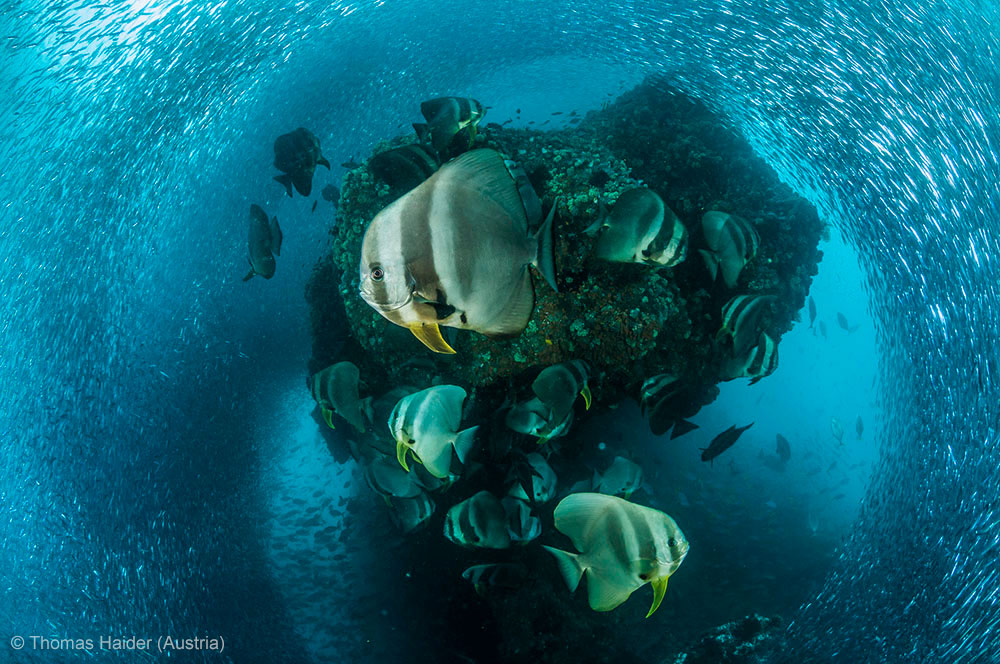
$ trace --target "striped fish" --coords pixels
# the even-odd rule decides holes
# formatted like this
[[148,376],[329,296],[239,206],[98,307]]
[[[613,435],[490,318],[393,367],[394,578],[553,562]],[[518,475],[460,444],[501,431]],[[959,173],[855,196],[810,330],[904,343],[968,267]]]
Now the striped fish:
[[564,498],[554,510],[556,528],[569,537],[580,553],[576,554],[544,546],[556,559],[560,570],[571,592],[575,590],[586,572],[588,579],[588,597],[591,608],[597,611],[609,611],[620,605],[637,589],[648,583],[653,586],[654,596],[647,618],[657,610],[665,594],[668,579],[680,566],[689,550],[688,542],[674,520],[663,512],[635,504],[617,497],[595,493],[576,493]]
[[463,388],[452,385],[439,385],[411,394],[399,400],[390,415],[388,423],[397,445],[397,459],[403,468],[409,471],[406,461],[407,452],[411,452],[430,474],[441,480],[449,476],[453,449],[460,462],[464,463],[474,444],[477,426],[460,431],[463,404],[468,394]]
[[399,196],[416,187],[432,175],[440,166],[436,154],[428,147],[417,142],[376,154],[367,162],[367,168],[375,178],[387,184],[394,195]]
[[359,398],[359,381],[360,373],[358,367],[349,361],[343,361],[330,366],[316,373],[310,380],[310,390],[314,399],[320,407],[325,421],[330,428],[335,428],[331,414],[335,413],[344,419],[362,434],[366,431],[365,416],[371,409],[371,398],[363,400]]
[[487,491],[481,491],[470,498],[450,508],[445,518],[444,533],[447,539],[462,546],[498,549],[505,549],[511,547],[511,540],[507,527],[507,516],[500,500]]
[[528,571],[524,565],[517,563],[496,563],[492,564],[481,564],[470,567],[463,571],[462,578],[470,582],[482,597],[488,588],[500,588],[515,589],[521,587],[527,579]]
[[732,358],[744,358],[758,341],[760,334],[766,330],[768,319],[771,314],[771,306],[777,299],[772,296],[742,295],[731,298],[722,308],[722,327],[717,336],[717,340],[729,339],[732,344]]
[[421,102],[421,112],[426,122],[413,125],[418,137],[421,142],[429,141],[442,160],[455,156],[471,148],[475,140],[478,124],[485,114],[485,110],[478,100],[458,97],[440,97]]
[[512,544],[525,545],[541,535],[541,522],[539,517],[532,515],[530,506],[524,501],[507,495],[501,502],[507,517],[507,532]]
[[317,165],[322,165],[330,170],[330,163],[322,155],[318,138],[311,131],[300,127],[294,131],[280,136],[274,141],[274,166],[284,174],[273,178],[284,186],[289,197],[291,197],[293,185],[300,195],[310,196],[313,176]]
[[360,295],[379,313],[393,323],[407,328],[433,352],[455,353],[442,336],[439,326],[443,325],[498,336],[518,335],[528,324],[534,304],[534,291],[528,266],[535,266],[555,290],[555,282],[551,227],[556,204],[535,236],[529,234],[525,210],[518,189],[498,151],[472,150],[445,165],[427,180],[385,208],[374,218],[365,233],[360,264]]
[[247,281],[257,274],[268,280],[274,276],[276,268],[275,254],[279,256],[283,237],[277,218],[273,217],[270,221],[261,207],[252,203],[249,219],[248,245],[249,261],[251,268],[250,272],[242,279]]
[[661,197],[650,189],[641,187],[628,190],[621,194],[610,212],[602,207],[598,221],[584,232],[595,234],[604,228],[595,248],[595,255],[604,260],[615,262],[639,263],[669,267],[679,264],[686,258],[688,242],[686,229],[676,214],[665,205]]
[[726,380],[730,380],[742,377],[750,378],[750,384],[754,384],[763,378],[770,375],[776,370],[778,363],[778,352],[777,343],[765,332],[761,332],[758,339],[758,343],[752,348],[746,356],[737,356],[723,364],[723,373]]
[[750,223],[740,217],[717,211],[710,211],[703,216],[702,225],[705,242],[709,249],[700,251],[713,280],[717,279],[720,272],[727,288],[734,288],[744,266],[755,257],[760,242],[758,233]]
[[414,532],[426,524],[436,509],[435,503],[427,493],[421,492],[413,498],[395,498],[390,501],[390,517],[394,524],[404,533]]
[[671,440],[699,427],[685,418],[695,415],[700,408],[701,402],[695,399],[678,376],[671,374],[660,374],[647,379],[642,385],[640,397],[640,406],[642,414],[648,416],[650,428],[654,435],[662,435],[672,428]]

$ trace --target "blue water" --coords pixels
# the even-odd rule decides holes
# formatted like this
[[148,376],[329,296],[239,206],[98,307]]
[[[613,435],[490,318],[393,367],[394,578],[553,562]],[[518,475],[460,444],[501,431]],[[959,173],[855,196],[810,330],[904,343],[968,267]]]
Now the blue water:
[[[288,198],[270,181],[273,136],[300,125],[313,128],[335,168],[317,174],[316,191],[343,176],[342,160],[366,158],[375,142],[405,132],[416,101],[442,93],[495,100],[493,118],[521,107],[521,123],[549,119],[551,111],[598,108],[654,72],[728,117],[787,182],[817,205],[833,229],[812,292],[829,333],[825,340],[801,322],[784,338],[779,371],[753,388],[728,384],[684,445],[694,450],[729,423],[757,420],[725,465],[658,459],[648,433],[607,441],[643,452],[656,499],[688,503],[674,514],[705,553],[686,562],[671,585],[686,603],[716,606],[684,624],[702,631],[755,610],[783,614],[789,623],[789,662],[991,662],[1000,659],[997,546],[1000,540],[996,367],[1000,142],[997,7],[984,1],[910,3],[697,1],[648,4],[625,2],[392,3],[138,2],[0,3],[0,76],[8,103],[0,104],[0,563],[0,662],[105,661],[100,648],[50,651],[33,647],[30,637],[98,640],[101,636],[223,637],[225,651],[175,653],[176,661],[325,662],[356,656],[385,663],[455,658],[447,633],[422,634],[421,597],[404,586],[418,569],[403,549],[386,547],[384,513],[340,505],[366,491],[352,462],[337,463],[318,436],[304,382],[311,349],[303,290],[310,269],[328,245],[327,218]],[[252,200],[278,215],[286,232],[278,278],[245,283],[245,209]],[[792,441],[794,463],[781,475],[765,466],[777,432]],[[844,423],[849,449],[832,470],[831,416]],[[456,580],[441,578],[436,599],[469,591]],[[861,327],[849,336],[834,323],[837,310]],[[855,416],[865,420],[864,441],[852,440]],[[6,647],[15,636],[30,639],[22,651]],[[156,661],[157,656],[130,653],[124,661]],[[718,579],[730,569],[733,589]]]

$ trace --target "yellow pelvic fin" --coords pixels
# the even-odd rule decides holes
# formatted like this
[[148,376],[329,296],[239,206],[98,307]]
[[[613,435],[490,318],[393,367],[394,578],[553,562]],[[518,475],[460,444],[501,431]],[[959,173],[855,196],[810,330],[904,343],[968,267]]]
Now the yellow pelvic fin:
[[325,407],[321,407],[322,416],[327,425],[332,429],[336,429],[335,428],[332,417],[333,411]]
[[585,404],[585,409],[589,411],[592,401],[592,394],[589,385],[585,385],[580,393],[582,397],[583,396]]
[[400,464],[406,472],[410,472],[406,462],[406,455],[410,448],[402,441],[397,441],[397,449],[396,447],[397,459]]
[[650,582],[653,588],[654,596],[652,605],[646,617],[649,618],[659,607],[664,597],[668,583],[668,576],[663,576]]
[[543,436],[539,438],[537,442],[538,445],[543,445],[548,442],[549,438],[549,436]]
[[445,354],[456,354],[456,352],[443,338],[441,334],[440,327],[435,323],[413,323],[407,326],[414,336],[430,349],[435,352]]

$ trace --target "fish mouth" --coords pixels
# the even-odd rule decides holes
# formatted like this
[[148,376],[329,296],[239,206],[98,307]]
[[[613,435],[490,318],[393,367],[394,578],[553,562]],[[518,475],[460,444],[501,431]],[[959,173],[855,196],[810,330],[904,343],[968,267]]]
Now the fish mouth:
[[391,312],[396,311],[410,304],[413,300],[413,292],[411,291],[405,299],[397,304],[395,303],[384,303],[377,300],[369,294],[362,287],[359,291],[360,296],[372,307],[384,312]]

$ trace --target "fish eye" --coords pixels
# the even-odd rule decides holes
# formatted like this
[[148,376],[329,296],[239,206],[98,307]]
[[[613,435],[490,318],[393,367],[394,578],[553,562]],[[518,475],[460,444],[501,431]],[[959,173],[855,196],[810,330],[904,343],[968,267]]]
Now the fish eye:
[[639,575],[640,580],[645,581],[647,581],[649,577],[649,574],[644,573]]
[[371,278],[375,281],[382,281],[385,275],[383,268],[377,266],[372,269],[370,273]]
[[676,547],[677,543],[676,539],[672,537],[668,541],[668,546],[672,548],[672,547]]

